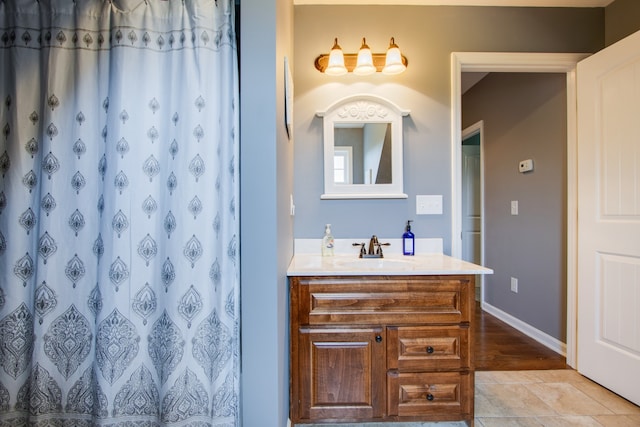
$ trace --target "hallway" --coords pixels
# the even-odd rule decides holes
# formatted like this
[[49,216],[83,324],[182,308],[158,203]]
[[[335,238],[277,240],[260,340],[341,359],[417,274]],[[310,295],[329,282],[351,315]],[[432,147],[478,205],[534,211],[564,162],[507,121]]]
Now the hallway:
[[474,350],[476,371],[536,370],[541,369],[567,369],[565,357],[548,348],[498,319],[482,310],[479,304],[476,304],[474,331]]

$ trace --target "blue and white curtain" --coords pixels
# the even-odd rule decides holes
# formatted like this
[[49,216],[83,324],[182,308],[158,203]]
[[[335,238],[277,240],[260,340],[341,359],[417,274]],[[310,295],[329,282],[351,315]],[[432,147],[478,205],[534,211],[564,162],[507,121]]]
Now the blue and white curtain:
[[239,356],[238,79],[233,0],[0,0],[0,426],[239,426]]

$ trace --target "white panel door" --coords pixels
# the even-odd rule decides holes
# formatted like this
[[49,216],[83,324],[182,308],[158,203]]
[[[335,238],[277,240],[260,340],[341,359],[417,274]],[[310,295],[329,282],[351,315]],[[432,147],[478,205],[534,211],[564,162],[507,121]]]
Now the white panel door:
[[[462,259],[477,264],[483,265],[482,214],[482,175],[481,146],[483,123],[480,121],[462,131],[461,191]],[[482,290],[484,282],[484,275],[478,275],[476,279],[475,297],[478,302],[483,300]],[[469,145],[464,142],[474,140],[481,142],[476,145]]]
[[467,261],[479,264],[482,262],[481,257],[481,199],[480,174],[481,172],[480,145],[463,145],[462,150],[462,258]]
[[640,121],[640,31],[579,63],[577,70],[578,116],[578,325],[577,368],[579,372],[637,404],[640,404],[640,136],[638,129]]

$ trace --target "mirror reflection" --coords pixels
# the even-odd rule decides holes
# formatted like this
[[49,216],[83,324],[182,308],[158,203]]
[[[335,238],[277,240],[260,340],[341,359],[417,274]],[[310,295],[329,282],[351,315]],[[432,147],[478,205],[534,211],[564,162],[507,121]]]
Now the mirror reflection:
[[334,161],[333,176],[335,184],[392,184],[392,164],[391,123],[361,123],[335,123],[334,132]]

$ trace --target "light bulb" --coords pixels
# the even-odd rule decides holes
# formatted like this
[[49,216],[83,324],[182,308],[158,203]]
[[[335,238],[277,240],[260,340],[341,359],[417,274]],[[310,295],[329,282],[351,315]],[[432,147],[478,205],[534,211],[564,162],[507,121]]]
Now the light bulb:
[[345,66],[343,52],[340,46],[338,45],[337,38],[335,38],[334,44],[330,52],[327,68],[325,69],[324,73],[330,75],[336,76],[346,74],[347,70]]
[[382,71],[385,74],[390,75],[397,74],[401,73],[406,70],[406,67],[402,61],[402,56],[400,51],[398,47],[395,43],[393,36],[390,41],[390,45],[386,54],[385,65]]
[[358,53],[357,60],[357,64],[353,71],[354,74],[361,75],[368,75],[376,72],[376,68],[373,64],[373,60],[371,51],[369,47],[366,43],[365,37],[362,40],[362,45]]

